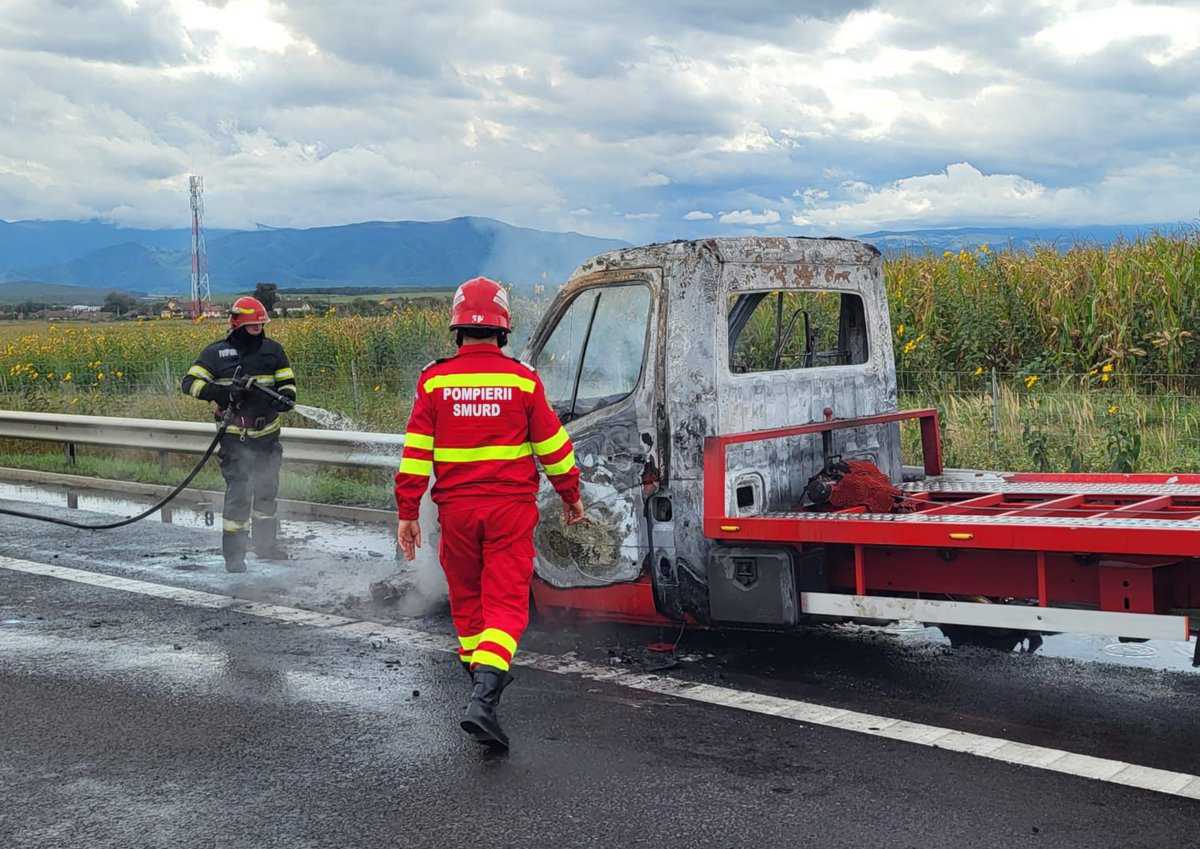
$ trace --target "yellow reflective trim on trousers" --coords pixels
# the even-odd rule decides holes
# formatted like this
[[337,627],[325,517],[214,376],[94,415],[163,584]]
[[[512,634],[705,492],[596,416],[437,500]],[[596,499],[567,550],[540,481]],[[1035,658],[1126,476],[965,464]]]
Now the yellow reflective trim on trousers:
[[414,432],[406,432],[404,438],[404,446],[426,450],[432,450],[434,445],[434,440],[433,436]]
[[432,472],[432,461],[419,459],[408,457],[402,457],[399,467],[399,472],[405,474],[410,474],[428,478]]
[[275,380],[280,381],[288,379],[295,379],[295,374],[293,369],[289,367],[282,369],[280,369],[274,372],[274,376]]
[[223,519],[222,527],[224,532],[229,533],[237,533],[247,528],[248,522],[241,522],[230,519]]
[[459,636],[458,638],[460,645],[464,650],[471,651],[477,648],[481,640],[482,634],[474,634],[476,635],[464,636]]
[[434,458],[435,462],[460,463],[484,461],[494,461],[515,460],[532,456],[532,447],[528,442],[517,445],[504,445],[482,446],[475,448],[434,448]]
[[564,474],[572,470],[576,464],[574,452],[572,450],[565,458],[555,463],[545,464],[543,467],[547,475],[559,475]]
[[281,420],[277,418],[275,421],[260,429],[249,429],[231,425],[227,430],[228,433],[236,435],[244,435],[250,438],[257,438],[271,434],[280,430],[281,426]]
[[201,378],[193,376],[194,379],[189,389],[189,393],[192,397],[199,398],[200,394],[203,390],[207,382]]
[[565,428],[560,426],[559,430],[552,436],[545,440],[532,443],[534,451],[539,457],[553,453],[561,448],[568,441],[569,436]]
[[473,655],[472,663],[486,665],[500,669],[502,671],[508,671],[510,668],[510,663],[500,656],[492,652],[485,650],[476,650]]
[[186,374],[203,379],[207,381],[214,381],[214,375],[205,368],[198,364],[193,364]]
[[427,393],[439,388],[509,387],[517,388],[526,393],[532,393],[535,388],[535,382],[531,379],[508,373],[464,373],[460,374],[438,375],[430,378],[424,382],[423,387]]
[[510,655],[515,655],[517,648],[517,642],[507,633],[499,629],[493,628],[488,628],[481,634],[479,642],[491,642],[501,646],[508,651]]

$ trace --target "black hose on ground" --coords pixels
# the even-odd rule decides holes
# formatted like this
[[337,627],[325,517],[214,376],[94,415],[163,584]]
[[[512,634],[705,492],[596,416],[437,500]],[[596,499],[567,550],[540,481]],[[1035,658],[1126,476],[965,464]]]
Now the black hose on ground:
[[220,423],[216,434],[201,458],[184,480],[170,493],[163,499],[139,514],[115,522],[100,524],[87,524],[0,507],[0,514],[56,524],[78,529],[96,531],[120,528],[140,521],[163,507],[179,495],[199,473],[215,451],[221,438],[225,433],[229,425],[228,418]]

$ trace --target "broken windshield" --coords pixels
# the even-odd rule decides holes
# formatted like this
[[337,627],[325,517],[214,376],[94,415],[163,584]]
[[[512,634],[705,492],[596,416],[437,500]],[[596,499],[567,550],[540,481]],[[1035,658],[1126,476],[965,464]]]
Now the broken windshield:
[[645,286],[637,284],[611,286],[584,292],[573,301],[538,354],[536,363],[551,404],[565,422],[614,403],[629,395],[637,385],[643,364],[650,307],[650,292]]

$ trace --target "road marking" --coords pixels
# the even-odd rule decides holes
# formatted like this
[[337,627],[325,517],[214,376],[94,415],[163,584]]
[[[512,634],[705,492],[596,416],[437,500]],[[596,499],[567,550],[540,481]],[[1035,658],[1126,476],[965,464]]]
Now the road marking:
[[[819,726],[965,754],[1009,764],[1028,767],[1200,801],[1200,776],[1138,765],[841,708],[644,673],[624,671],[569,657],[522,652],[519,665],[555,674],[572,675],[637,690]],[[448,638],[404,627],[350,619],[292,607],[252,602],[228,596],[0,556],[0,568],[169,600],[186,606],[229,610],[287,624],[321,628],[349,638],[391,641],[397,645],[456,654],[458,646]]]

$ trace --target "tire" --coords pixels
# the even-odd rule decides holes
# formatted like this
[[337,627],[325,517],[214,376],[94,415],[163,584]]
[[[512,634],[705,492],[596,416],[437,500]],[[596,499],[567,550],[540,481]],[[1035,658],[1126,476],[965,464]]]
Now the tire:
[[997,628],[992,628],[947,624],[939,624],[938,628],[950,641],[952,648],[957,649],[965,647],[983,648],[1001,652],[1010,653],[1023,643],[1030,633],[1022,630]]

